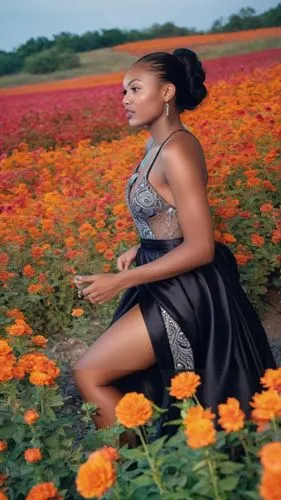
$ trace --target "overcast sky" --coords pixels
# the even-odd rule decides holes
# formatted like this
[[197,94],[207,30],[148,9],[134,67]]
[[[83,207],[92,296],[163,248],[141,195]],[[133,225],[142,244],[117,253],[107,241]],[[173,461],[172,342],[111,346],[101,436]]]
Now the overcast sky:
[[87,31],[106,29],[117,27],[121,29],[145,28],[156,22],[161,23],[171,21],[180,26],[191,27],[204,30],[209,29],[214,20],[222,16],[225,22],[231,14],[238,12],[241,7],[249,6],[254,8],[257,14],[277,5],[279,1],[260,0],[129,0],[0,0],[0,49],[10,51],[27,41],[30,37],[45,36],[53,40],[53,35],[65,31],[77,34],[81,34]]

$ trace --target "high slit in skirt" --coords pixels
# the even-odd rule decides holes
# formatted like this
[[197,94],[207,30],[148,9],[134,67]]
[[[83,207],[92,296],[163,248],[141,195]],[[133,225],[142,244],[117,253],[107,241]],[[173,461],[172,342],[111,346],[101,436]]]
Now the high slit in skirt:
[[[135,286],[126,289],[109,325],[110,326],[138,302],[155,354],[156,364],[150,368],[142,370],[113,381],[111,384],[123,392],[142,392],[158,406],[167,410],[158,420],[155,439],[163,435],[173,435],[179,426],[161,424],[181,417],[179,409],[172,404],[178,402],[175,397],[170,396],[168,388],[171,384],[171,378],[180,372],[190,370],[201,376],[201,383],[196,392],[199,402],[206,408],[210,408],[217,414],[217,405],[226,401],[227,397],[236,397],[240,402],[240,406],[249,418],[251,409],[249,402],[254,393],[262,390],[260,379],[267,368],[276,368],[276,364],[264,329],[257,313],[241,285],[236,259],[228,246],[215,240],[215,254],[212,262],[169,278]],[[182,242],[184,238],[166,239],[150,239],[140,238],[140,245],[136,257],[136,267],[151,262],[170,251]],[[220,428],[215,418],[216,429]]]

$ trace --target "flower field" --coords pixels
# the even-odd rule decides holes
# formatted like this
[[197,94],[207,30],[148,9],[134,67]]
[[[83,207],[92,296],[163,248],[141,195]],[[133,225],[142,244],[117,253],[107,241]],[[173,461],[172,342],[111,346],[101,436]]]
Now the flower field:
[[193,48],[202,45],[218,44],[219,43],[223,44],[238,41],[249,41],[262,38],[280,37],[281,31],[281,27],[272,27],[266,28],[238,31],[234,32],[216,33],[200,35],[193,35],[168,38],[163,38],[148,40],[134,42],[130,42],[126,44],[121,44],[114,47],[114,50],[126,52],[140,56],[146,53],[159,50],[170,51],[178,47],[188,47]]
[[[213,412],[198,405],[195,391],[201,380],[195,373],[181,374],[173,379],[170,392],[181,406],[181,418],[178,422],[179,430],[169,442],[145,440],[161,411],[142,395],[132,393],[125,395],[116,408],[117,425],[103,434],[92,428],[92,405],[83,405],[84,421],[88,426],[88,434],[80,444],[76,439],[80,413],[75,421],[64,413],[65,402],[60,391],[61,366],[47,354],[48,341],[72,330],[79,337],[79,329],[89,324],[93,315],[105,315],[105,324],[110,318],[109,305],[101,307],[83,302],[77,296],[72,276],[97,272],[116,272],[116,258],[122,251],[138,242],[138,236],[125,202],[124,192],[127,179],[143,153],[147,131],[136,132],[129,129],[121,105],[121,75],[115,80],[77,89],[57,88],[50,92],[42,85],[38,91],[29,93],[27,88],[0,92],[2,137],[0,163],[0,239],[0,277],[2,288],[0,306],[0,500],[29,500],[94,498],[140,500],[146,498],[183,499],[202,500],[206,498],[225,500],[255,499],[276,500],[281,497],[281,378],[280,369],[269,370],[262,379],[263,391],[253,397],[251,419],[247,421],[235,398],[229,398]],[[258,308],[270,285],[281,287],[281,154],[280,49],[206,61],[208,97],[197,110],[182,114],[183,122],[200,140],[204,149],[209,173],[209,199],[214,221],[216,239],[229,245],[237,260],[243,285]],[[135,428],[143,444],[136,449],[118,448],[118,435],[127,428]],[[214,424],[216,416],[220,419],[221,431],[217,431]]]

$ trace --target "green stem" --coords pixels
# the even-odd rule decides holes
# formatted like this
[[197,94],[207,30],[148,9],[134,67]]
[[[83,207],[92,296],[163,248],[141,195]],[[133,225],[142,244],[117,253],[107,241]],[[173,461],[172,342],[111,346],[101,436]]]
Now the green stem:
[[214,498],[217,500],[221,500],[221,496],[219,494],[217,480],[217,478],[213,467],[213,463],[210,456],[209,449],[207,449],[205,450],[206,460],[210,471],[211,479],[214,491]]
[[195,393],[193,396],[196,402],[199,406],[202,406],[197,397]]
[[160,482],[158,472],[155,466],[155,464],[152,458],[149,453],[149,451],[147,447],[147,445],[142,435],[141,431],[137,427],[137,432],[139,436],[143,446],[147,459],[152,471],[153,477],[154,480],[158,487],[161,494],[164,492],[164,491]]
[[242,434],[243,433],[239,433],[238,436],[243,448],[245,452],[245,456],[247,465],[250,472],[253,473],[253,469],[251,461],[247,448],[247,444],[245,438]]

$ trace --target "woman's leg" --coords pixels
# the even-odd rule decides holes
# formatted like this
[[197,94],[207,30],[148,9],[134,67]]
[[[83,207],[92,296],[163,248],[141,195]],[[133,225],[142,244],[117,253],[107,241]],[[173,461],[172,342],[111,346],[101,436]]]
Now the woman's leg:
[[86,401],[96,403],[99,412],[93,416],[95,424],[98,428],[112,427],[116,421],[115,407],[124,394],[108,384],[114,380],[134,372],[151,367],[156,363],[155,355],[147,329],[138,303],[111,325],[87,350],[76,362],[72,368],[73,377],[82,397]]

